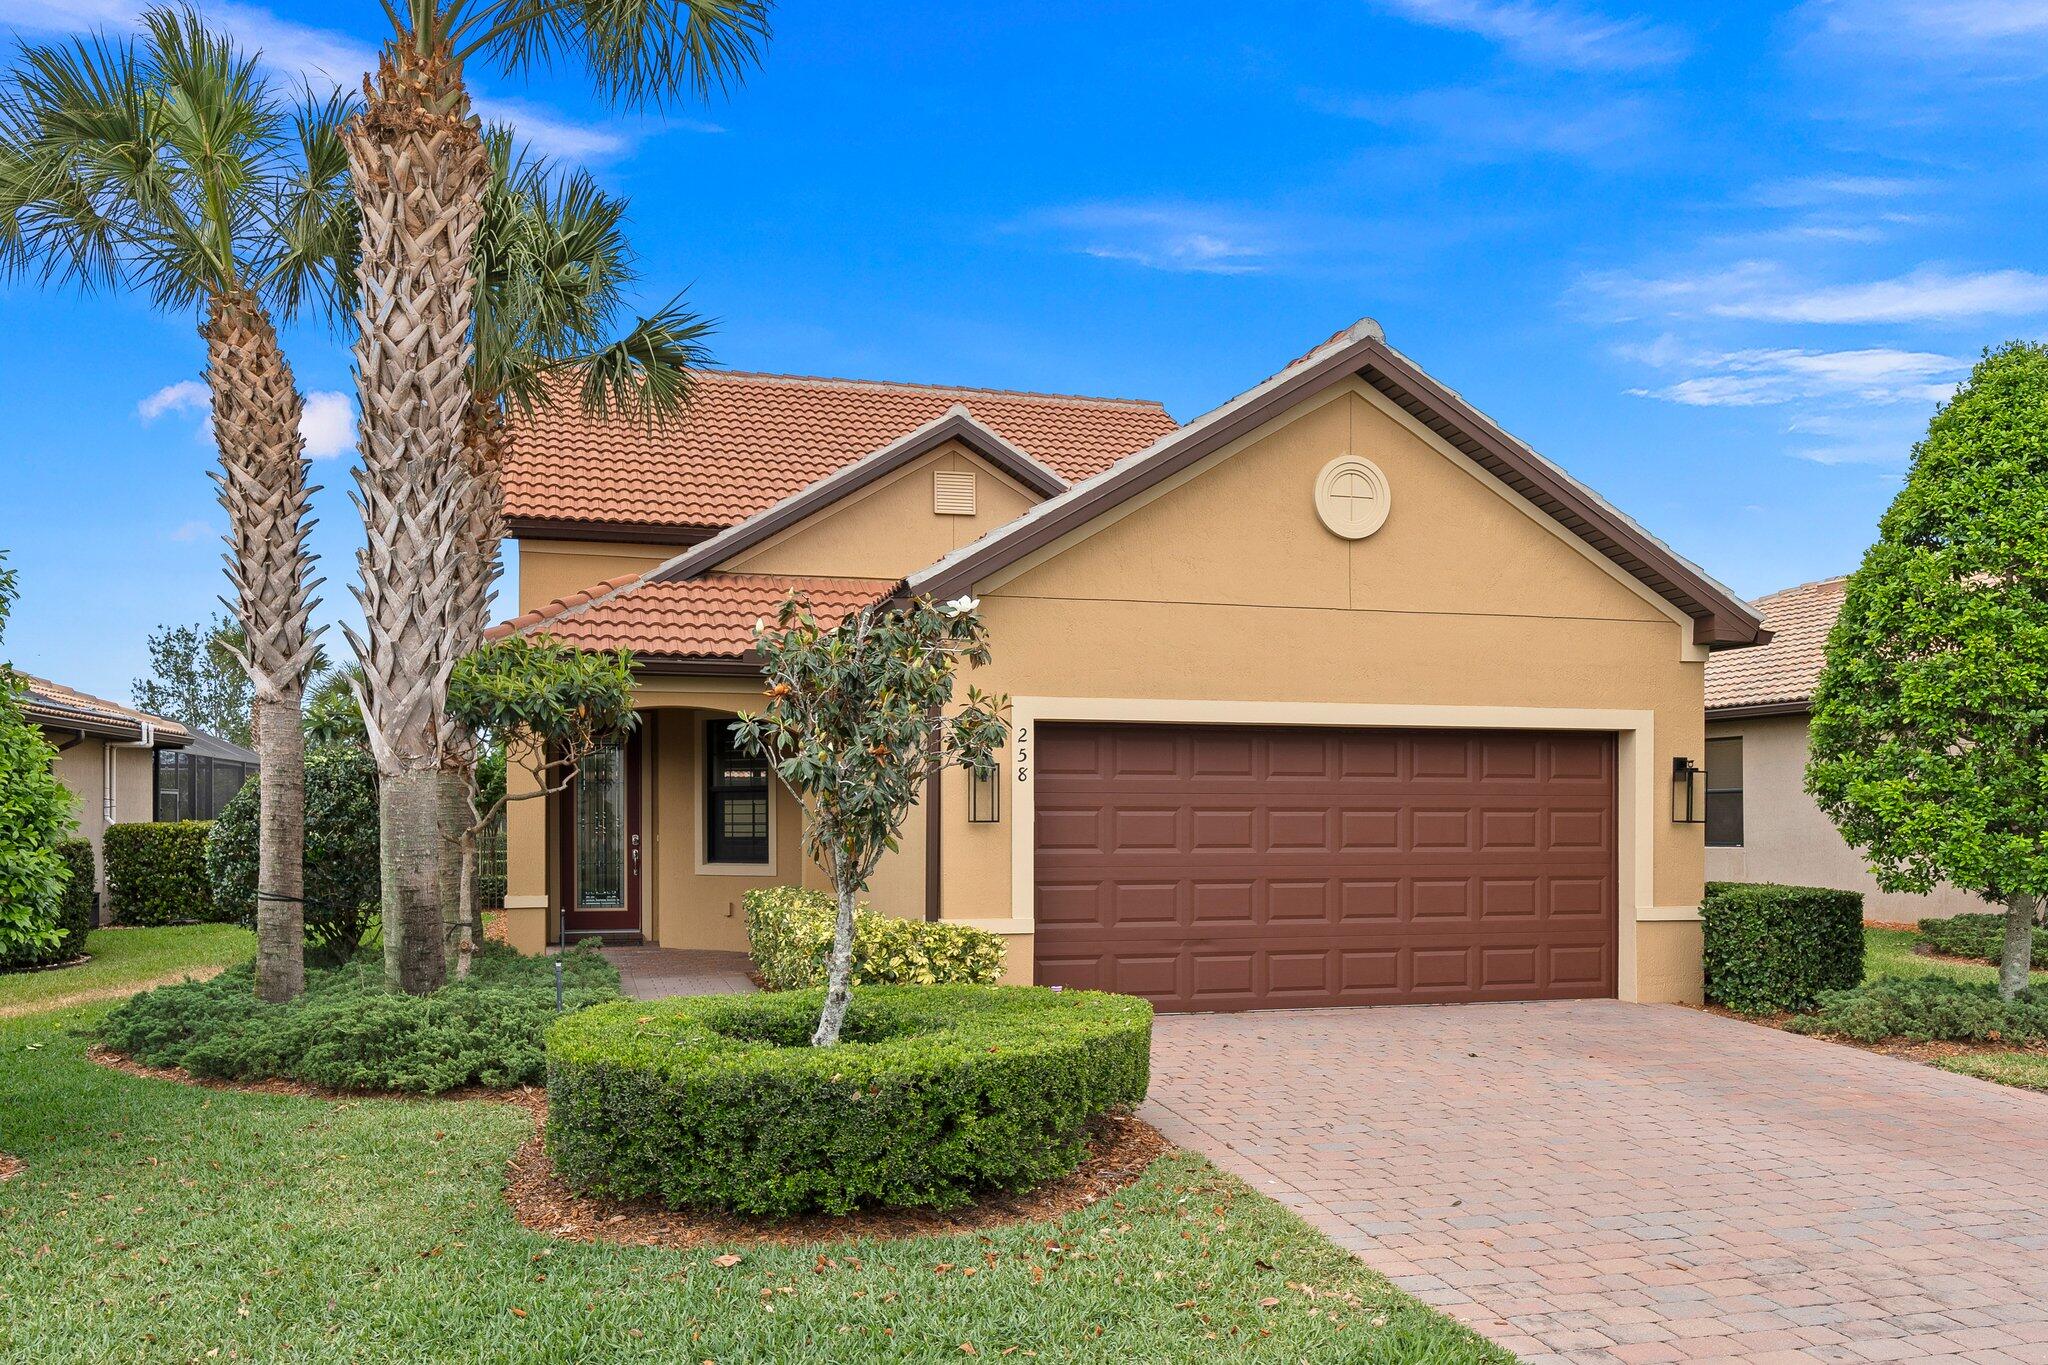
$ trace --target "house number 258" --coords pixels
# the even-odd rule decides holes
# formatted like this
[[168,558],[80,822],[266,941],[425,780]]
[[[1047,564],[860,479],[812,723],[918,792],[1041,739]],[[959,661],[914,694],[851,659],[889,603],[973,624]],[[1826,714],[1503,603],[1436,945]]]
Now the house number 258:
[[1030,746],[1030,732],[1028,726],[1021,725],[1015,730],[1016,753],[1016,781],[1022,783],[1029,782]]

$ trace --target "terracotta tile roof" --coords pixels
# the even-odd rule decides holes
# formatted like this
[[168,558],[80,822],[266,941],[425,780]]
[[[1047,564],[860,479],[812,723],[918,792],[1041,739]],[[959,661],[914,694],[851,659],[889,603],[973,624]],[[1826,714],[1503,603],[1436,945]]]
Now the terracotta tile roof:
[[192,738],[191,732],[178,723],[82,692],[14,669],[14,676],[25,685],[24,710],[30,720],[58,728],[82,725],[89,729],[110,729],[138,736],[142,722],[152,724],[169,747],[180,747]]
[[718,529],[736,523],[946,413],[955,403],[1070,482],[1091,476],[1175,428],[1164,408],[1153,402],[726,371],[701,371],[692,409],[677,427],[651,432],[631,422],[588,420],[572,399],[556,403],[514,426],[504,474],[504,513],[511,520],[567,520]]
[[1801,702],[1808,700],[1821,670],[1825,643],[1843,602],[1847,577],[1837,577],[1792,587],[1759,599],[1752,604],[1764,617],[1765,626],[1775,634],[1766,645],[1713,653],[1706,665],[1706,705],[1708,710]]
[[638,658],[687,658],[740,659],[752,648],[754,621],[773,616],[792,591],[807,594],[821,623],[831,625],[848,613],[886,596],[896,584],[888,580],[715,573],[682,581],[654,582],[641,575],[621,577],[547,604],[493,628],[489,638],[498,639],[514,633],[537,632],[586,649],[630,649]]

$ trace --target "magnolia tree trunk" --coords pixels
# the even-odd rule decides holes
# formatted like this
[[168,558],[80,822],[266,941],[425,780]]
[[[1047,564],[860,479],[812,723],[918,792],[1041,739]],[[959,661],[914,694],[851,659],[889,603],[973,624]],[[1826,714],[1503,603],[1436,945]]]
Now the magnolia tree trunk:
[[475,284],[472,249],[488,173],[485,150],[456,66],[445,49],[423,54],[401,42],[384,53],[365,107],[343,131],[361,223],[356,359],[362,445],[357,500],[367,528],[357,595],[366,621],[362,636],[351,635],[365,677],[364,716],[379,770],[386,971],[399,988],[418,995],[439,987],[446,975],[440,780],[446,687],[463,628],[455,614],[462,584],[463,457]]
[[2009,1000],[2029,984],[2035,919],[2039,911],[2040,897],[2017,894],[2007,898],[2005,933],[2001,961],[1999,987],[2001,996]]
[[245,635],[241,659],[254,691],[252,724],[260,756],[256,992],[263,1000],[284,1001],[303,991],[303,850],[304,750],[301,709],[305,678],[312,659],[310,556],[305,549],[310,493],[299,425],[303,403],[267,315],[252,295],[231,292],[211,299],[201,333],[206,343],[214,428],[223,466],[217,480],[230,528],[227,570],[235,595],[231,604]]
[[837,1044],[850,1003],[854,940],[854,914],[857,890],[842,877],[835,877],[838,904],[833,947],[828,970],[827,992],[819,1023],[811,1040],[813,1046],[825,1047]]
[[[463,850],[469,840],[471,779],[467,766],[451,767],[451,763],[462,760],[450,757],[435,774],[438,836],[436,871],[442,923],[442,949],[448,970],[457,975],[466,975],[467,956],[462,944],[468,917]],[[449,755],[467,755],[467,749],[450,747]]]

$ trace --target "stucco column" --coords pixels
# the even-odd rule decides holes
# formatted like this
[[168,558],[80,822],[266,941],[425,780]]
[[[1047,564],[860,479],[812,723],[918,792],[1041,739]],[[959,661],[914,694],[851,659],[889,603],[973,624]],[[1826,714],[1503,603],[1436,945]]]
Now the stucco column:
[[[546,950],[550,900],[547,798],[534,796],[508,800],[506,808],[506,845],[507,875],[504,915],[508,942],[522,953],[536,954]],[[538,789],[533,776],[520,764],[508,764],[507,778],[508,796],[515,798]]]

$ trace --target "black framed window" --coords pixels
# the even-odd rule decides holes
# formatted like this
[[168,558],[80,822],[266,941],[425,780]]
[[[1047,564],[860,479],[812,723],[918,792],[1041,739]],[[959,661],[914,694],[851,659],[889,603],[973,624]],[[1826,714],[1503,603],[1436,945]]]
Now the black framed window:
[[770,770],[765,758],[740,750],[732,733],[732,721],[714,718],[707,722],[705,750],[705,862],[762,865],[770,862],[769,833]]
[[159,821],[177,821],[185,818],[192,805],[192,769],[190,756],[182,752],[169,750],[157,750],[155,754],[155,819]]
[[255,771],[252,766],[227,759],[213,759],[176,750],[155,751],[154,817],[157,821],[206,820],[216,819]]
[[1711,847],[1742,847],[1744,842],[1743,767],[1743,748],[1740,736],[1706,740],[1706,844]]

